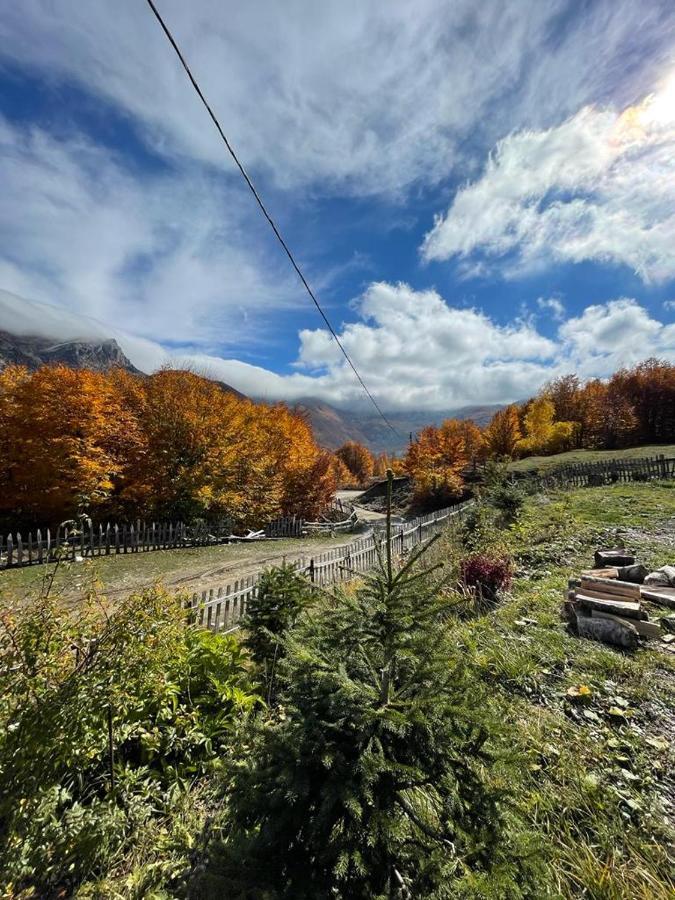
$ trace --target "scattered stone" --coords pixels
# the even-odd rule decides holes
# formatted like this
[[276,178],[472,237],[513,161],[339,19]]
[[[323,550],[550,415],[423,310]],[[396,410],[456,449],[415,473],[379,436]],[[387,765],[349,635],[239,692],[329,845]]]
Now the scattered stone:
[[671,633],[675,633],[675,616],[663,616],[660,620],[663,629]]

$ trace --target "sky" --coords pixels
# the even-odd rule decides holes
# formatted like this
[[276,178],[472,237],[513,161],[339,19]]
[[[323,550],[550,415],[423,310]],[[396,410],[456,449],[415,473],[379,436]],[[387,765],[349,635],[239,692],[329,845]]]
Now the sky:
[[[675,362],[675,7],[670,0],[453,0],[321,0],[255,0],[239,5],[207,0],[156,0],[217,115],[293,250],[349,354],[382,408],[393,411],[438,411],[525,399],[551,378],[569,372],[596,378],[654,355]],[[141,370],[187,364],[252,396],[293,401],[309,395],[339,406],[361,408],[368,402],[253,201],[144,0],[97,3],[75,0],[26,0],[0,7],[0,328],[64,339],[111,335]]]

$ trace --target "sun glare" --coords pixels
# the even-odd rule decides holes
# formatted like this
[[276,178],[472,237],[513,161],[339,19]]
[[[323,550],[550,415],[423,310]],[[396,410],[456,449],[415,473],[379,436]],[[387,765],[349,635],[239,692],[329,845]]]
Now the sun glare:
[[641,117],[644,124],[666,125],[675,121],[675,70],[665,80],[660,89],[645,102]]

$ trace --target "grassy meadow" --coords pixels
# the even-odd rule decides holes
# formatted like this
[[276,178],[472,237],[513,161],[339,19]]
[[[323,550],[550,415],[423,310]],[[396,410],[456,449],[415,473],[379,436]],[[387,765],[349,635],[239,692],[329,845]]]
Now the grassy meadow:
[[576,464],[623,459],[643,458],[663,455],[668,458],[675,457],[675,444],[656,444],[625,448],[618,450],[589,450],[583,449],[573,450],[548,456],[530,456],[523,459],[514,461],[509,464],[509,470],[515,472],[543,472],[564,465]]

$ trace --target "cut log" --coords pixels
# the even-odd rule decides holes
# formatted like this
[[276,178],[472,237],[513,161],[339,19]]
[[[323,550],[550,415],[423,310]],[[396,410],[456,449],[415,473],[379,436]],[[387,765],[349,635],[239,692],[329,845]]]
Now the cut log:
[[619,567],[617,570],[617,576],[619,580],[635,584],[642,584],[645,578],[649,573],[647,567],[641,564],[636,564],[631,566]]
[[645,585],[658,586],[675,587],[675,566],[670,566],[666,565],[647,575],[644,580]]
[[610,613],[628,618],[640,618],[641,612],[640,603],[638,602],[604,599],[595,598],[581,592],[576,592],[576,600],[583,606],[592,610],[596,609],[605,612]]
[[639,599],[640,595],[640,586],[615,579],[600,578],[589,576],[582,576],[582,589],[587,588],[590,590],[598,590],[607,592],[613,595],[623,595],[629,598],[635,599]]
[[[640,601],[625,595],[618,595],[603,591],[590,590],[586,588],[578,588],[574,590],[575,596],[580,593],[587,597],[599,600],[603,600],[612,603],[619,603],[623,604],[628,603],[636,603]],[[647,618],[646,613],[640,616],[642,618]]]
[[624,625],[616,621],[577,614],[577,630],[580,637],[611,644],[629,649],[635,649],[638,644],[638,632],[632,625]]
[[608,550],[599,550],[595,552],[595,564],[596,568],[602,568],[610,566],[629,566],[635,564],[635,556],[626,550],[620,549],[612,549]]
[[675,588],[662,587],[656,586],[645,586],[641,586],[641,597],[645,600],[650,601],[658,605],[675,609]]
[[615,567],[609,567],[601,569],[594,569],[582,570],[581,575],[583,577],[600,577],[612,579],[618,578],[618,569]]
[[597,610],[593,610],[591,615],[595,618],[607,619],[621,623],[621,624],[634,627],[640,636],[653,639],[658,639],[662,637],[663,631],[660,626],[652,622],[625,618]]
[[561,618],[571,624],[575,626],[576,624],[577,605],[575,601],[571,599],[568,599],[564,601],[561,612]]

